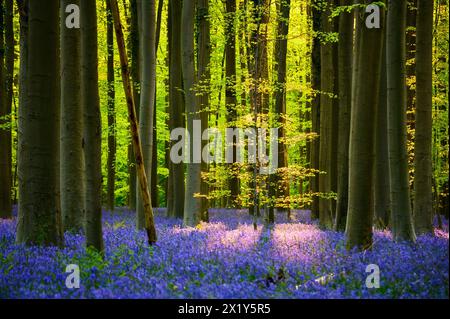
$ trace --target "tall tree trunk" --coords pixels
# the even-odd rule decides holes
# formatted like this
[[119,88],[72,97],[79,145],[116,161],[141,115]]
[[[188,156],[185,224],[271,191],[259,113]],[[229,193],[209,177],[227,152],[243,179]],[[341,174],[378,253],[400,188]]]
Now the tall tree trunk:
[[61,3],[60,13],[61,17],[61,145],[61,206],[64,230],[76,232],[82,230],[85,210],[85,195],[83,147],[83,110],[81,102],[81,66],[80,43],[81,36],[79,28],[66,28],[66,7],[70,4],[79,5],[79,1],[63,0]]
[[[17,114],[17,124],[21,113],[20,106],[25,105],[27,96],[26,80],[28,73],[27,67],[28,59],[28,31],[29,27],[28,18],[29,5],[28,0],[18,0],[16,1],[19,14],[20,31],[19,48],[20,46],[19,71],[18,79],[19,85],[18,100],[19,108],[15,107],[15,110]],[[19,131],[15,140],[15,145],[17,152],[15,170],[13,180],[14,185],[16,188],[14,193],[13,202],[18,204],[18,191],[19,187],[18,176],[18,139]]]
[[[2,0],[0,2],[0,84],[0,149],[2,150],[0,153],[0,218],[8,218],[12,217],[11,187],[12,178],[11,174],[12,170],[11,153],[12,146],[11,141],[11,104],[8,104],[7,97],[9,87],[6,83],[8,76],[5,66],[6,62],[5,55],[5,50],[4,31],[6,31],[6,21],[4,21],[4,10],[6,11],[7,4]],[[11,2],[7,0],[6,3]]]
[[[251,40],[252,53],[253,61],[251,70],[252,84],[250,91],[251,100],[251,106],[255,131],[263,123],[267,121],[269,106],[269,96],[264,88],[268,85],[268,70],[267,33],[270,8],[268,0],[253,0],[254,23],[258,26],[252,33]],[[259,173],[260,165],[258,156],[256,156],[256,164],[249,165],[252,175],[250,185],[250,202],[251,204],[249,208],[255,216],[260,216],[260,211],[259,201],[265,188],[264,185],[258,186],[260,178]],[[269,211],[266,218],[269,222],[274,219],[273,211]]]
[[414,171],[415,171],[414,188],[414,220],[415,230],[417,234],[429,233],[433,232],[432,217],[433,219],[432,186],[432,62],[433,20],[433,1],[418,0],[417,25],[416,69],[416,115]]
[[[289,26],[290,10],[290,0],[279,0],[277,3],[278,14],[277,31],[277,36],[274,55],[277,72],[274,97],[275,103],[275,115],[277,118],[277,127],[279,127],[279,133],[278,162],[278,168],[281,169],[288,167],[287,154],[287,147],[284,140],[286,136],[286,67],[287,69],[286,62]],[[283,179],[282,173],[277,173],[275,179],[275,185],[270,186],[276,189],[276,197],[283,200],[289,196],[289,183],[287,179]],[[284,205],[279,205],[278,210],[283,211],[289,211],[289,208],[285,205],[289,203],[284,203]]]
[[[151,178],[152,159],[153,143],[153,130],[154,106],[156,75],[155,46],[156,25],[155,20],[156,17],[154,0],[141,1],[141,9],[142,19],[140,45],[142,58],[141,71],[141,84],[140,107],[139,128],[141,139],[141,145],[143,153],[144,166],[146,169],[146,174],[148,178],[148,186],[150,190],[152,181]],[[138,193],[137,208],[137,229],[145,229],[145,212],[142,198],[140,193]]]
[[[382,56],[382,60],[380,78],[379,99],[378,110],[376,118],[376,130],[375,173],[374,196],[374,203],[375,225],[378,229],[383,229],[387,228],[390,222],[391,209],[390,200],[390,189],[389,166],[388,133],[388,115],[387,92],[386,53],[385,40]],[[385,31],[383,35],[387,35]]]
[[406,114],[407,136],[408,163],[410,192],[411,196],[410,201],[414,202],[413,191],[414,171],[413,167],[414,155],[414,141],[415,121],[416,99],[416,61],[415,57],[416,51],[416,27],[417,5],[417,0],[407,0],[406,36],[406,64],[405,68],[406,72]]
[[[330,188],[333,193],[337,194],[338,172],[338,147],[340,130],[339,129],[339,97],[339,48],[340,44],[339,42],[335,42],[332,49],[333,77],[334,78],[333,85],[332,113],[331,128],[332,132],[331,147],[331,159],[329,172],[330,182]],[[336,208],[337,202],[336,198],[332,198],[330,202],[331,207],[332,227],[336,218]],[[333,31],[338,34],[339,32],[339,18],[334,17],[332,21]],[[339,0],[334,0],[334,2],[331,10],[334,10],[339,4]]]
[[[170,2],[171,20],[171,45],[169,49],[170,58],[169,59],[169,73],[170,107],[170,130],[177,128],[183,128],[186,126],[184,112],[185,112],[182,92],[183,86],[183,82],[181,60],[181,34],[185,32],[182,28],[181,20],[182,4],[181,0],[174,0]],[[185,179],[184,174],[184,163],[174,163],[170,160],[169,169],[169,179],[172,179],[169,183],[172,187],[171,192],[173,204],[168,207],[168,215],[177,218],[183,218],[184,214]],[[171,147],[176,143],[171,140]]]
[[[157,131],[157,100],[156,98],[157,94],[156,85],[155,83],[154,104],[153,131],[152,157],[151,178],[151,191],[152,203],[154,207],[160,207],[159,202],[158,181],[159,183],[158,174],[158,154]],[[159,0],[158,3],[156,18],[155,44],[155,61],[157,61],[157,54],[159,43],[161,27],[162,11],[164,2],[163,0]]]
[[26,101],[20,106],[18,131],[19,135],[18,155],[19,191],[20,195],[17,234],[16,240],[20,243],[52,245],[62,245],[62,236],[59,171],[60,103],[59,68],[59,0],[49,0],[44,7],[39,1],[29,1],[29,31],[27,40],[28,44],[28,56],[27,71]]
[[[311,119],[312,125],[311,130],[313,133],[320,134],[320,105],[321,96],[319,92],[321,87],[321,68],[320,39],[317,34],[316,34],[313,39],[311,55],[311,86],[313,93],[311,104]],[[311,141],[310,154],[311,161],[310,165],[312,169],[319,170],[320,139],[316,138]],[[314,0],[312,10],[312,31],[316,33],[322,29],[321,22],[321,13],[318,7],[318,0]],[[319,218],[319,196],[314,196],[312,200],[311,209],[311,218],[315,219]],[[319,174],[316,173],[310,180],[312,193],[319,193]]]
[[[353,42],[353,31],[354,17],[353,12],[342,12],[339,17],[339,35],[338,58],[339,69],[338,73],[339,81],[339,118],[338,122],[339,128],[337,154],[337,169],[338,173],[337,178],[337,197],[336,210],[335,229],[344,232],[345,228],[348,206],[348,178],[349,174],[348,170],[349,152],[350,120],[351,106],[352,80]],[[352,4],[354,0],[340,0],[340,6],[348,6]]]
[[114,211],[115,205],[115,187],[116,165],[116,122],[115,99],[114,53],[114,30],[111,9],[111,0],[106,0],[106,4],[107,8],[106,12],[107,16],[107,70],[108,92],[108,110],[107,114],[108,120],[108,146],[107,169],[107,206],[110,211]]
[[[200,115],[202,130],[208,129],[208,124],[210,89],[210,80],[211,76],[210,71],[210,57],[211,53],[210,34],[209,5],[208,0],[197,0],[197,5],[198,15],[197,13],[199,35],[198,40],[198,80],[201,86],[206,88],[200,92],[199,99],[199,105],[201,109]],[[201,199],[201,220],[207,222],[209,221],[208,208],[208,199],[204,196],[208,196],[209,189],[208,188],[208,184],[203,177],[201,183],[201,193],[203,197]],[[202,174],[208,173],[208,164],[202,160],[201,168]],[[202,150],[206,145],[206,141],[202,140]]]
[[[134,100],[136,102],[140,101],[140,80],[139,37],[139,32],[138,13],[138,9],[137,0],[130,0],[130,23],[129,42],[131,62],[131,71],[132,85]],[[136,210],[137,190],[136,167],[132,141],[131,141],[128,148],[129,178],[129,192],[128,205],[131,210]],[[138,118],[139,118],[139,102],[135,105]]]
[[101,121],[99,97],[98,82],[98,55],[97,51],[98,47],[97,32],[97,12],[96,1],[90,0],[80,0],[81,42],[82,67],[81,72],[82,103],[84,111],[84,137],[86,192],[86,246],[90,246],[99,251],[103,251],[102,222],[102,181],[101,158]]
[[[166,100],[166,112],[169,116],[166,117],[166,124],[169,129],[172,129],[172,113],[171,109],[173,105],[171,101],[172,99],[171,86],[170,81],[171,77],[170,73],[171,63],[170,63],[172,51],[172,30],[173,28],[171,20],[172,18],[172,1],[169,1],[167,11],[167,48],[166,46],[167,53],[165,61],[167,69],[169,70],[168,75],[165,81],[167,91]],[[168,169],[169,173],[166,179],[165,187],[166,215],[168,217],[173,217],[173,203],[174,205],[173,196],[173,192],[172,177],[173,173],[171,173],[172,167],[172,163],[170,159],[170,148],[172,143],[173,142],[169,140],[165,142],[165,162]]]
[[[236,26],[235,22],[236,14],[236,0],[229,0],[224,2],[226,11],[224,22],[225,24],[225,34],[226,42],[225,46],[226,64],[225,102],[227,111],[227,122],[229,127],[234,129],[236,127],[237,113],[236,82]],[[237,159],[237,139],[233,134],[232,145],[228,145],[225,147],[231,147],[233,153],[232,158],[232,163],[228,164],[228,168],[227,170],[229,174],[228,185],[230,191],[230,195],[228,204],[231,208],[235,206],[239,193],[239,184]]]
[[130,71],[128,65],[128,59],[125,47],[125,42],[120,17],[117,0],[112,0],[111,6],[118,49],[120,58],[123,87],[124,88],[127,104],[129,121],[137,170],[137,176],[139,180],[139,185],[144,207],[145,217],[145,226],[149,245],[156,243],[157,237],[151,201],[145,167],[143,161],[143,155],[138,127],[135,105],[130,78]]
[[386,53],[387,55],[387,92],[388,106],[389,154],[392,214],[392,228],[394,240],[415,240],[415,235],[412,223],[411,208],[408,178],[408,160],[406,144],[406,93],[405,70],[405,40],[406,18],[406,0],[390,0],[388,6]]
[[[373,201],[373,181],[375,142],[375,116],[378,105],[378,94],[383,43],[384,13],[380,17],[380,28],[366,28],[365,23],[366,15],[356,15],[361,34],[360,50],[355,58],[358,59],[358,71],[354,83],[357,83],[355,102],[351,111],[351,126],[349,150],[349,188],[348,211],[346,230],[346,242],[347,248],[369,249],[372,245]],[[369,0],[363,3],[368,4],[376,1]],[[384,8],[379,8],[382,13]]]
[[184,29],[181,35],[181,44],[183,49],[182,54],[182,67],[184,90],[186,106],[187,132],[190,137],[188,146],[190,151],[190,157],[186,165],[187,169],[186,188],[185,193],[184,226],[195,226],[200,222],[201,200],[196,195],[201,193],[201,163],[196,163],[195,158],[197,155],[198,150],[194,148],[194,121],[200,121],[200,109],[195,90],[196,80],[194,50],[194,30],[195,8],[195,1],[183,1],[182,12],[182,25]]
[[[334,80],[333,53],[333,44],[329,42],[327,43],[321,42],[321,88],[320,111],[320,137],[319,160],[319,170],[327,173],[319,175],[319,191],[323,195],[331,192],[332,172],[332,162],[333,156],[332,152],[333,130],[333,106]],[[332,228],[333,224],[332,217],[332,208],[331,199],[324,197],[319,199],[319,225],[323,228]],[[333,32],[333,24],[330,20],[331,10],[331,5],[329,2],[322,13],[322,22],[323,32],[328,33]]]

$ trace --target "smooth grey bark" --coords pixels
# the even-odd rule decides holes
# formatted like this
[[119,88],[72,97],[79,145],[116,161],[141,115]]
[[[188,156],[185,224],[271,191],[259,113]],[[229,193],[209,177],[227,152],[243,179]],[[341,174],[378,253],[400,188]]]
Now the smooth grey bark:
[[103,251],[102,222],[101,224],[102,210],[102,181],[101,158],[101,121],[99,97],[98,84],[98,59],[97,20],[97,14],[96,1],[90,0],[80,0],[81,47],[82,65],[81,71],[82,83],[82,101],[84,116],[84,140],[85,162],[86,194],[86,246],[91,247],[99,251]]
[[415,125],[414,168],[414,223],[416,234],[433,233],[433,228],[432,220],[433,216],[432,189],[432,82],[433,78],[432,71],[433,21],[433,1],[418,0],[417,22],[416,69],[416,102]]
[[62,233],[60,197],[59,129],[60,121],[59,50],[59,0],[48,0],[45,6],[36,1],[30,1],[28,14],[29,30],[27,40],[27,61],[26,94],[26,99],[19,109],[18,140],[19,213],[16,240],[20,243],[43,245],[62,245]]
[[406,137],[406,96],[405,61],[406,0],[389,0],[388,6],[386,51],[387,57],[387,88],[388,110],[389,150],[390,179],[391,189],[391,215],[393,236],[395,241],[406,240],[415,241],[415,234],[412,221],[409,187],[408,159]]
[[[185,116],[185,103],[183,97],[183,81],[181,61],[181,34],[185,32],[184,25],[182,30],[182,0],[174,0],[170,2],[170,13],[171,35],[169,51],[169,105],[170,111],[169,118],[170,130],[177,128],[182,128],[186,127]],[[168,207],[168,216],[179,218],[183,218],[184,214],[185,184],[184,163],[174,163],[170,160],[169,167],[169,186],[172,200],[169,200]],[[171,141],[170,145],[173,146],[176,141]]]
[[376,132],[375,173],[374,196],[374,222],[376,227],[380,229],[384,229],[388,227],[390,220],[391,211],[390,204],[390,189],[389,166],[388,135],[388,119],[387,88],[386,51],[384,47],[383,51],[380,78],[379,101],[376,119]]
[[[210,57],[211,53],[210,32],[209,7],[208,0],[197,0],[197,13],[198,29],[199,33],[198,38],[198,72],[197,70],[199,84],[206,88],[197,94],[199,94],[198,100],[201,111],[200,115],[202,130],[208,129],[208,120],[210,101],[210,82],[211,78],[210,69]],[[201,209],[200,213],[202,222],[209,222],[208,205],[209,203],[207,198],[209,190],[208,184],[202,177],[201,184],[201,193],[203,197],[201,199]],[[202,161],[201,168],[203,174],[208,173],[208,166],[206,162]],[[202,150],[206,145],[206,141],[202,140]]]
[[107,114],[108,128],[108,145],[107,168],[107,206],[110,211],[114,211],[115,205],[115,188],[116,166],[116,121],[115,98],[114,51],[114,29],[111,10],[111,0],[106,0],[107,32],[107,60],[108,104]]
[[[349,152],[349,188],[348,211],[346,230],[346,249],[370,249],[372,245],[373,201],[373,193],[375,145],[375,117],[378,106],[378,95],[381,61],[383,45],[384,13],[380,18],[380,28],[368,28],[364,25],[367,14],[357,14],[357,20],[361,32],[360,43],[360,49],[357,56],[358,70],[354,83],[358,85],[356,89],[355,103],[352,107]],[[364,1],[365,5],[376,1]]]
[[183,31],[181,35],[182,55],[182,67],[184,90],[186,106],[187,132],[189,133],[190,139],[188,146],[190,150],[190,157],[189,161],[186,165],[186,178],[185,201],[183,225],[194,227],[200,222],[201,200],[196,195],[201,193],[201,163],[194,163],[193,159],[196,155],[193,141],[195,137],[193,127],[195,120],[200,120],[200,109],[195,90],[196,81],[194,46],[194,30],[195,8],[195,1],[183,1],[182,12],[182,21]]
[[[332,160],[333,156],[332,151],[333,129],[333,101],[334,83],[333,48],[333,43],[329,43],[321,42],[321,87],[320,110],[320,129],[319,166],[319,170],[324,173],[319,175],[319,191],[323,196],[331,192],[332,164]],[[329,229],[333,227],[331,199],[321,197],[319,200],[319,223],[320,227]],[[331,5],[329,2],[322,13],[322,21],[323,32],[328,33],[333,32],[333,23],[329,20],[331,13]]]
[[66,0],[62,0],[60,9],[61,21],[61,132],[61,199],[62,219],[64,230],[69,231],[77,232],[82,230],[85,211],[85,189],[83,147],[83,110],[81,102],[81,66],[80,43],[81,36],[79,28],[67,28],[65,19],[67,15],[65,11],[67,5],[72,4],[79,5],[79,1]]
[[[338,72],[339,92],[338,96],[339,100],[339,117],[338,124],[339,128],[337,154],[337,191],[336,216],[334,226],[336,230],[344,231],[345,227],[348,207],[348,173],[350,124],[351,101],[352,87],[352,74],[353,70],[352,66],[353,58],[353,34],[354,16],[353,12],[342,12],[339,17],[339,34],[338,57],[339,70]],[[352,4],[354,0],[340,0],[340,6],[348,6]]]
[[[153,132],[154,105],[156,78],[155,41],[156,29],[156,16],[154,0],[143,0],[141,3],[141,13],[142,17],[140,45],[142,59],[141,64],[141,83],[140,106],[139,131],[141,138],[141,143],[143,154],[143,158],[148,184],[148,188],[151,189],[151,183],[154,183],[151,179],[152,155],[153,147]],[[145,229],[145,212],[141,192],[137,193],[137,229]]]

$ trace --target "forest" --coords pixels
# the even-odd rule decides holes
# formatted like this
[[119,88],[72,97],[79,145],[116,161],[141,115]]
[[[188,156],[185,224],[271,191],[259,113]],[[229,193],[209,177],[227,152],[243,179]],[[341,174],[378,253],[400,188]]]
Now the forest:
[[0,299],[72,298],[221,299],[237,298],[290,299],[449,299],[449,0],[14,0],[0,0],[0,235]]

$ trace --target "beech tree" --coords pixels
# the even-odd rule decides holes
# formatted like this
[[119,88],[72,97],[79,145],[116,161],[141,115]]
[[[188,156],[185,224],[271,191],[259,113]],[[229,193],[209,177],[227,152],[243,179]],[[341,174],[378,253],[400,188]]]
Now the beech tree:
[[414,166],[414,221],[416,234],[433,233],[433,226],[432,222],[433,216],[432,189],[432,99],[433,95],[432,80],[432,63],[433,19],[433,1],[418,0],[417,22],[416,69],[416,102],[415,125]]
[[[210,70],[210,58],[211,52],[210,33],[209,0],[197,0],[197,15],[199,35],[198,38],[198,67],[197,76],[200,85],[207,88],[196,94],[199,94],[198,100],[201,110],[200,116],[202,129],[204,130],[208,128],[208,119],[210,103],[209,101],[210,97],[209,90],[211,77]],[[208,184],[203,177],[201,183],[201,193],[203,197],[201,199],[201,211],[200,213],[202,221],[209,222],[208,207],[208,201],[207,197],[209,192]],[[208,173],[208,165],[202,160],[201,169],[202,173]],[[202,150],[205,146],[207,141],[202,141]]]
[[[337,195],[336,212],[335,229],[340,230],[345,230],[345,226],[348,207],[348,159],[350,124],[351,101],[352,89],[352,78],[353,46],[353,31],[354,17],[353,12],[342,12],[339,17],[339,35],[338,58],[339,69],[338,73],[339,83],[339,92],[338,96],[339,102],[339,127],[337,155],[337,169],[338,173],[337,180]],[[352,4],[353,0],[340,0],[340,6],[348,6]]]
[[75,23],[72,17],[76,12],[66,12],[66,8],[70,5],[74,5],[79,6],[79,1],[63,0],[61,3],[60,13],[61,17],[61,144],[61,206],[64,230],[74,231],[78,231],[82,230],[85,211],[85,202],[83,144],[83,110],[81,102],[81,69],[80,40],[81,38],[80,29],[73,25],[69,28],[66,24],[66,20],[71,23]]
[[195,86],[197,82],[195,68],[194,45],[194,29],[195,7],[195,1],[183,1],[182,10],[182,25],[184,29],[181,35],[182,57],[182,63],[183,83],[186,106],[186,110],[187,132],[190,137],[188,146],[190,150],[190,157],[186,166],[186,179],[185,200],[183,224],[186,226],[196,226],[200,221],[201,201],[198,196],[201,191],[201,164],[194,162],[193,157],[198,156],[196,148],[194,150],[194,129],[193,131],[194,121],[200,121],[200,109],[195,90]]
[[8,91],[13,87],[8,84],[12,84],[9,74],[11,70],[8,70],[8,53],[8,45],[5,40],[8,27],[10,27],[7,20],[8,13],[7,8],[9,2],[8,0],[4,5],[3,0],[0,3],[0,81],[2,84],[7,82],[7,85],[0,85],[0,149],[2,150],[0,153],[0,218],[8,218],[12,216],[11,189],[11,184],[12,178],[11,174],[12,170],[12,165],[11,160],[12,154],[11,150],[12,146],[11,141],[11,122],[10,118],[11,114],[11,104],[9,101]]
[[389,157],[390,173],[392,221],[392,229],[394,240],[415,240],[415,235],[412,222],[408,175],[408,161],[406,145],[406,91],[405,68],[405,54],[406,0],[391,0],[388,2],[386,52],[387,83],[388,119],[389,141]]
[[116,167],[116,120],[115,99],[114,50],[114,30],[111,9],[111,0],[106,0],[107,34],[107,71],[108,93],[108,110],[107,114],[108,122],[108,146],[107,169],[107,206],[110,211],[114,211],[115,205],[115,189]]
[[[225,29],[226,45],[225,43],[226,69],[225,102],[227,111],[227,122],[229,123],[229,127],[234,129],[236,127],[237,113],[236,82],[236,35],[235,31],[236,9],[236,0],[225,1]],[[233,153],[232,163],[229,166],[228,171],[230,175],[228,183],[230,191],[229,206],[235,206],[237,198],[239,194],[239,189],[238,166],[235,164],[237,160],[237,138],[233,134],[232,144],[231,148]]]
[[[182,31],[182,4],[181,0],[172,0],[170,3],[170,26],[169,51],[169,101],[170,105],[169,110],[169,126],[170,130],[177,128],[182,128],[186,127],[184,114],[185,110],[185,106],[182,93],[183,87],[183,82],[181,60],[181,35],[185,30]],[[172,217],[183,218],[184,214],[185,185],[184,168],[184,163],[174,163],[169,160],[169,177],[168,204],[167,214]],[[175,142],[171,141],[170,146],[173,146]]]
[[[311,132],[313,133],[320,134],[320,103],[321,97],[320,93],[321,81],[321,68],[320,39],[318,33],[321,29],[321,13],[319,7],[319,0],[313,0],[311,4],[312,9],[310,10],[311,14],[313,38],[311,53],[311,87],[312,91],[311,112]],[[310,152],[310,167],[316,170],[320,169],[319,168],[320,139],[316,137],[311,141]],[[311,205],[311,218],[319,218],[319,198],[317,195],[313,197]],[[319,191],[319,174],[316,174],[310,178],[311,190],[312,192],[317,194]]]
[[[358,87],[355,91],[355,102],[352,106],[351,113],[351,126],[349,148],[349,183],[348,212],[346,228],[346,248],[370,249],[372,245],[373,205],[373,183],[374,179],[373,170],[374,166],[375,136],[376,127],[374,114],[376,114],[378,106],[381,61],[383,44],[384,14],[380,14],[380,28],[368,28],[365,24],[367,14],[357,14],[357,23],[360,30],[359,49],[356,57],[358,66],[354,83],[358,83]],[[365,0],[363,4],[368,5],[377,1]],[[384,8],[379,8],[382,13]]]
[[[154,108],[155,88],[156,82],[155,74],[156,70],[155,51],[155,43],[156,27],[155,20],[156,16],[155,7],[155,2],[152,0],[141,1],[141,29],[140,46],[142,59],[141,62],[141,81],[140,104],[139,129],[141,138],[141,143],[144,159],[144,166],[145,166],[149,189],[152,182],[151,177],[153,142],[153,136],[154,132],[153,128]],[[137,208],[137,229],[145,229],[145,215],[143,203],[140,192],[138,193]]]
[[[321,83],[320,114],[320,121],[319,138],[320,142],[319,153],[319,170],[326,173],[319,175],[319,191],[324,194],[332,191],[331,187],[332,171],[332,148],[333,132],[332,128],[333,122],[333,103],[334,81],[333,52],[333,45],[327,37],[321,41]],[[319,223],[322,228],[332,228],[333,224],[331,199],[324,197],[319,199]],[[324,6],[321,19],[323,33],[329,33],[333,32],[333,24],[330,20],[331,12],[331,3],[322,3]]]
[[86,191],[86,246],[94,248],[99,251],[103,251],[102,222],[102,183],[101,160],[101,120],[98,81],[98,59],[97,18],[96,1],[90,0],[80,0],[81,45],[81,65],[82,101],[84,116],[84,148]]
[[[140,77],[139,30],[138,11],[138,7],[137,0],[130,0],[130,22],[129,27],[130,31],[128,40],[129,44],[130,60],[130,69],[134,101],[140,101]],[[128,149],[129,179],[129,188],[128,205],[131,210],[135,210],[136,208],[137,195],[136,190],[137,190],[136,167],[132,141],[131,140]],[[136,107],[137,116],[139,117],[139,103],[136,103],[135,107]]]
[[22,87],[24,96],[19,110],[18,135],[18,151],[19,199],[18,222],[16,238],[18,243],[49,245],[62,245],[62,233],[60,192],[59,127],[60,123],[59,36],[59,0],[49,0],[44,7],[38,0],[23,4],[29,8],[21,14],[28,13],[29,29],[26,40],[26,48],[24,44],[20,47],[24,49],[21,58],[34,57],[24,61],[28,64],[21,66],[26,68],[26,88]]
[[380,229],[384,229],[388,227],[390,222],[391,209],[390,198],[389,158],[388,145],[388,115],[387,92],[387,81],[386,58],[386,52],[385,41],[384,39],[383,47],[382,60],[380,77],[379,102],[376,120],[376,135],[375,168],[374,201],[375,226]]
[[[288,34],[289,30],[290,4],[290,0],[281,0],[277,2],[277,10],[278,14],[277,19],[277,38],[274,51],[275,61],[277,71],[274,97],[275,101],[275,111],[279,128],[278,137],[279,137],[278,158],[278,168],[281,169],[287,167],[287,148],[286,144],[283,140],[286,136],[286,132],[285,128],[286,124],[286,73],[287,63],[286,59],[287,55]],[[283,180],[281,174],[277,174],[274,185],[271,187],[276,187],[276,194],[278,198],[286,198],[289,194],[289,181]],[[279,207],[278,210],[284,210],[283,208]]]

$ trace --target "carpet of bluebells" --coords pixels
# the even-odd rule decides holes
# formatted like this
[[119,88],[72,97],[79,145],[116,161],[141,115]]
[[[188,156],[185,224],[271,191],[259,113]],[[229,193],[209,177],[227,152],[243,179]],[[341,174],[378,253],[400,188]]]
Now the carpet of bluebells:
[[[435,229],[435,236],[420,236],[415,244],[393,242],[388,231],[375,233],[373,250],[364,252],[346,252],[343,233],[320,230],[305,211],[295,211],[290,222],[280,215],[274,228],[266,228],[260,220],[256,231],[253,227],[251,217],[244,211],[212,210],[210,214],[211,223],[192,228],[181,228],[181,221],[165,218],[162,209],[155,214],[159,241],[154,247],[147,247],[145,233],[134,229],[134,213],[127,211],[104,213],[104,228],[105,254],[103,258],[93,251],[85,249],[83,235],[65,234],[65,248],[47,247],[26,247],[14,243],[16,220],[0,220],[0,298],[449,298],[449,234],[447,221],[442,230]],[[68,264],[79,264],[81,275],[81,285],[79,289],[68,289],[65,284],[67,275],[65,271]],[[366,266],[374,263],[380,268],[380,288],[366,288]]]

